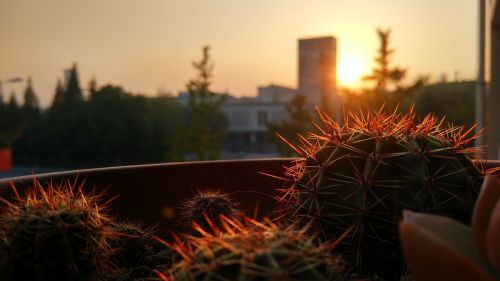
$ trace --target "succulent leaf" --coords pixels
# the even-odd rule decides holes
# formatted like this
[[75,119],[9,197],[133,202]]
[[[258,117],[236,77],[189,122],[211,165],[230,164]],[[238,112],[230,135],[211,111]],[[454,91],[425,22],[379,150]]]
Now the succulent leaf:
[[499,277],[495,272],[491,265],[483,258],[475,246],[472,239],[472,231],[469,227],[449,218],[434,215],[405,211],[404,216],[404,220],[400,222],[400,231],[401,241],[405,256],[411,271],[411,275],[417,280],[435,281],[442,280],[495,280]]
[[472,222],[473,228],[473,236],[475,244],[484,257],[486,254],[486,234],[492,220],[493,211],[500,200],[500,180],[492,175],[486,176],[474,209]]

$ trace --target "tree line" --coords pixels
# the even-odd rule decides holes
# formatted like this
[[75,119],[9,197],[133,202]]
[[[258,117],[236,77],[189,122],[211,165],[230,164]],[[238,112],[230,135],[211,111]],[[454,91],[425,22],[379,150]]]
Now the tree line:
[[0,94],[0,147],[10,147],[13,152],[13,163],[20,165],[29,165],[74,168],[93,167],[183,160],[187,157],[192,160],[202,160],[215,159],[219,157],[227,126],[223,115],[220,111],[221,104],[209,90],[211,73],[211,65],[207,47],[201,62],[192,63],[200,74],[186,85],[190,93],[188,106],[180,106],[174,97],[166,95],[151,97],[129,93],[120,86],[108,85],[98,87],[95,78],[88,84],[88,94],[84,95],[79,79],[76,63],[70,70],[67,81],[58,80],[52,103],[48,109],[42,109],[30,79],[27,82],[23,102],[19,103],[13,94],[7,102]]

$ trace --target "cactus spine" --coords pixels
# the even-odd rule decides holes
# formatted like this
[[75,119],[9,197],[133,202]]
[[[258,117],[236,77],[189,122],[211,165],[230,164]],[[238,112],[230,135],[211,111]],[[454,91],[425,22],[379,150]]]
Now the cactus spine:
[[177,263],[167,272],[174,281],[223,280],[261,281],[270,280],[276,281],[323,280],[343,280],[339,272],[341,268],[341,263],[339,259],[329,254],[330,244],[315,245],[312,238],[307,235],[305,229],[297,231],[293,227],[283,228],[268,221],[260,222],[250,219],[246,219],[247,225],[222,216],[221,222],[223,229],[216,235],[210,234],[200,228],[201,237],[187,236],[187,242],[174,244],[172,246],[184,259]]
[[482,173],[469,158],[469,154],[475,150],[466,146],[475,136],[467,137],[472,130],[464,131],[463,127],[443,126],[442,121],[429,114],[419,123],[412,112],[405,114],[385,114],[380,111],[372,114],[357,116],[347,111],[344,125],[340,126],[327,116],[320,114],[323,125],[318,126],[320,133],[300,138],[302,145],[294,148],[305,157],[290,167],[287,173],[292,180],[292,187],[286,190],[282,199],[295,214],[306,221],[313,221],[325,239],[334,239],[353,225],[354,229],[338,249],[352,262],[356,264],[357,272],[364,275],[380,275],[388,279],[398,279],[403,263],[398,240],[397,223],[401,218],[403,209],[447,215],[468,222],[482,179]]
[[219,191],[198,191],[192,198],[184,202],[183,211],[183,220],[187,225],[188,229],[191,229],[191,223],[195,223],[207,230],[210,229],[209,221],[216,226],[220,226],[220,222],[219,217],[222,215],[230,218],[234,218],[240,215],[237,204],[232,201],[228,194],[225,194]]
[[107,235],[104,229],[108,219],[103,210],[97,203],[99,196],[85,195],[80,187],[75,187],[68,183],[60,185],[50,185],[46,188],[42,187],[39,182],[35,181],[34,186],[29,190],[24,198],[18,197],[17,202],[7,202],[7,208],[0,216],[0,221],[5,239],[1,249],[0,266],[4,280],[99,280],[102,276],[108,265],[106,257],[108,247],[106,241]]

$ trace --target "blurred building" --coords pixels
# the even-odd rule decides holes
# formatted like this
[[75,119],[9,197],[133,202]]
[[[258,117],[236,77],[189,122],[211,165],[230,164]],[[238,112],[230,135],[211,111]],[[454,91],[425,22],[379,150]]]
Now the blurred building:
[[479,139],[476,144],[482,146],[486,146],[486,159],[500,159],[500,59],[500,2],[496,0],[479,0],[479,56],[478,79],[476,91],[476,121],[479,127],[486,127],[485,136]]
[[[270,84],[271,85],[258,87],[258,95],[255,97],[248,97],[236,98],[230,95],[218,93],[218,95],[226,95],[226,101],[222,109],[227,118],[229,125],[229,134],[224,149],[224,153],[223,157],[230,158],[269,157],[278,156],[275,147],[269,142],[267,134],[267,123],[280,123],[288,120],[288,114],[286,110],[286,106],[295,96],[297,91],[292,88]],[[178,102],[183,105],[187,105],[189,97],[189,92],[180,92],[177,98]]]
[[[270,143],[266,125],[270,123],[278,124],[288,120],[287,104],[298,94],[306,96],[307,106],[313,111],[317,107],[326,112],[333,113],[340,113],[340,99],[337,94],[336,71],[336,39],[332,37],[318,37],[320,38],[299,39],[298,56],[298,89],[271,84],[258,87],[258,93],[256,97],[249,97],[237,98],[228,94],[218,93],[220,95],[226,95],[226,101],[222,109],[226,116],[229,124],[229,134],[225,145],[223,157],[230,158],[267,157],[278,156],[275,146]],[[180,92],[176,100],[182,105],[187,105],[189,98],[189,92]]]
[[298,93],[305,96],[308,103],[312,106],[317,106],[323,111],[332,114],[340,113],[341,101],[337,92],[336,69],[337,64],[336,59],[337,43],[333,36],[313,38],[300,39],[298,43]]

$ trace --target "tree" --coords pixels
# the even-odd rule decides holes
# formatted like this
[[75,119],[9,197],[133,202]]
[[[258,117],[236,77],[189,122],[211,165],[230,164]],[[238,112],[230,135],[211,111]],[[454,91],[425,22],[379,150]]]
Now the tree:
[[41,133],[43,132],[40,107],[38,98],[34,91],[31,78],[28,78],[26,88],[24,92],[24,102],[21,108],[20,124],[22,129],[18,138],[13,145],[15,161],[16,163],[29,164],[31,165],[37,163],[41,140]]
[[67,85],[64,97],[64,102],[68,105],[72,105],[77,104],[83,101],[83,95],[82,91],[80,87],[76,63],[74,63],[72,67],[69,71],[69,77],[67,83]]
[[280,154],[286,157],[297,156],[297,153],[285,142],[279,138],[276,137],[276,133],[288,141],[296,140],[297,134],[304,134],[312,129],[312,117],[310,111],[306,106],[306,98],[302,95],[297,95],[287,104],[286,109],[288,114],[289,120],[281,123],[282,124],[268,124],[267,129],[269,141],[275,144]]
[[377,33],[379,38],[380,44],[377,57],[375,59],[376,66],[372,69],[372,73],[364,77],[363,80],[372,84],[370,88],[364,89],[362,94],[365,96],[367,104],[372,107],[377,109],[384,105],[387,110],[392,110],[407,99],[411,97],[414,92],[425,83],[425,78],[419,78],[413,83],[407,86],[404,82],[407,74],[407,69],[392,65],[391,60],[395,50],[390,47],[390,30],[377,29]]
[[24,101],[23,108],[29,110],[34,110],[38,111],[39,109],[39,102],[38,98],[35,93],[32,86],[32,81],[30,76],[27,81],[27,88],[25,89],[24,96]]
[[93,97],[94,97],[97,92],[97,82],[95,78],[95,76],[89,83],[89,95],[91,100],[92,98]]
[[21,114],[19,106],[14,92],[12,92],[7,105],[0,108],[0,148],[6,147],[10,147],[14,141],[18,138],[21,132],[22,126],[20,120]]
[[57,107],[63,103],[65,92],[64,88],[62,84],[61,79],[58,79],[57,81],[54,98],[52,104],[52,108]]
[[225,96],[216,94],[210,91],[211,79],[212,78],[213,64],[210,60],[209,52],[210,48],[206,45],[202,50],[203,55],[200,61],[192,63],[193,67],[198,71],[198,76],[188,82],[187,87],[189,94],[187,119],[186,125],[182,129],[179,140],[181,153],[193,155],[197,160],[209,160],[218,159],[222,150],[225,137],[227,133],[227,121],[221,110],[221,108],[225,101]]

